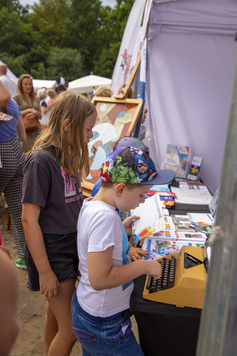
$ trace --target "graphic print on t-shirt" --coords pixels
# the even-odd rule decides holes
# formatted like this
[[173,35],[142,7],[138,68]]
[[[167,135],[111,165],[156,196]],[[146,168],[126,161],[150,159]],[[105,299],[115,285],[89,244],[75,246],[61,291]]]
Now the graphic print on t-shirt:
[[[128,237],[126,232],[121,221],[120,220],[120,224],[123,236],[122,234],[122,255],[123,265],[125,265],[129,263],[131,263],[130,254],[130,246],[128,242]],[[130,281],[128,282],[122,286],[122,290],[124,290],[129,287],[132,283],[132,281]]]
[[64,180],[64,187],[65,203],[68,203],[73,202],[82,198],[83,198],[83,196],[80,182],[78,178],[77,177],[73,177],[66,173],[64,169],[61,166],[61,173]]

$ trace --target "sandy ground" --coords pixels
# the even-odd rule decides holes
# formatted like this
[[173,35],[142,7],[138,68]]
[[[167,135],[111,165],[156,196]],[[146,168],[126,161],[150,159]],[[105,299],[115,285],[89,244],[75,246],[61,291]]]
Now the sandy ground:
[[[9,356],[22,356],[41,355],[45,355],[45,351],[43,335],[43,329],[45,313],[45,306],[46,304],[45,297],[40,294],[40,292],[31,292],[26,288],[27,276],[27,271],[16,267],[16,271],[18,276],[20,288],[20,294],[18,310],[18,314],[20,325],[20,330],[16,341]],[[5,201],[2,196],[0,199],[0,228],[3,245],[8,248],[14,262],[16,258],[18,258],[13,235],[11,229],[7,232],[7,221],[8,211],[5,207]],[[82,351],[81,346],[78,341],[71,352],[71,356],[82,356]]]

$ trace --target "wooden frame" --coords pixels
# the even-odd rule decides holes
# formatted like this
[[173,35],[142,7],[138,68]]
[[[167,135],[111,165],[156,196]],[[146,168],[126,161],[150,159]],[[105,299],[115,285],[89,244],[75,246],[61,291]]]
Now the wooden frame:
[[93,131],[94,136],[90,141],[88,145],[90,166],[90,173],[88,177],[84,177],[84,182],[82,182],[82,191],[84,196],[86,197],[90,196],[94,185],[100,179],[100,168],[106,156],[112,151],[115,144],[121,137],[127,136],[131,136],[134,130],[141,112],[143,100],[139,99],[120,99],[100,97],[93,97],[92,101],[97,110],[97,119]]

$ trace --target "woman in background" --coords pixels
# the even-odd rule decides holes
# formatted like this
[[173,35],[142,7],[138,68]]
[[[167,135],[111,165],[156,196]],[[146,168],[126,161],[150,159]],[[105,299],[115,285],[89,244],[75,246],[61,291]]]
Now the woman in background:
[[[26,118],[30,120],[34,118],[41,119],[42,117],[40,105],[40,99],[34,94],[33,83],[33,78],[28,74],[22,74],[19,78],[17,85],[17,94],[14,95],[13,98],[19,106],[21,111],[22,118],[26,117]],[[26,140],[23,144],[23,148],[25,153],[31,150],[35,140],[41,131],[40,124],[39,125],[39,129],[33,132],[27,132],[26,136]]]
[[22,206],[21,199],[22,195],[23,171],[26,160],[22,145],[20,141],[24,141],[26,138],[26,134],[19,107],[12,98],[7,105],[0,107],[0,111],[12,117],[10,121],[0,121],[0,159],[1,163],[0,168],[0,195],[4,192],[6,202],[11,215],[11,222],[13,234],[19,258],[15,262],[16,266],[20,268],[26,268],[24,257],[25,241],[25,237],[22,225],[21,217],[22,213]]

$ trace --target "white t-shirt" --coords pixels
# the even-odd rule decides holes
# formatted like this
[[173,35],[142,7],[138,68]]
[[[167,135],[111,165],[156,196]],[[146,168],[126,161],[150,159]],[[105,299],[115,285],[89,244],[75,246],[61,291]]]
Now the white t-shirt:
[[0,75],[0,79],[4,85],[5,85],[9,92],[11,96],[11,97],[16,94],[17,90],[17,87],[15,83],[6,75],[2,75],[1,77]]
[[122,224],[121,220],[114,207],[101,201],[95,201],[85,200],[81,209],[78,220],[77,229],[77,238],[79,262],[79,269],[81,274],[81,278],[77,290],[77,295],[78,301],[82,308],[88,313],[94,316],[103,317],[108,317],[129,308],[130,304],[130,298],[133,288],[133,282],[131,281],[124,285],[114,288],[99,291],[95,291],[90,284],[88,276],[88,252],[99,252],[104,251],[111,246],[114,246],[112,260],[112,265],[122,265],[130,263],[130,247],[128,241],[127,235]]

